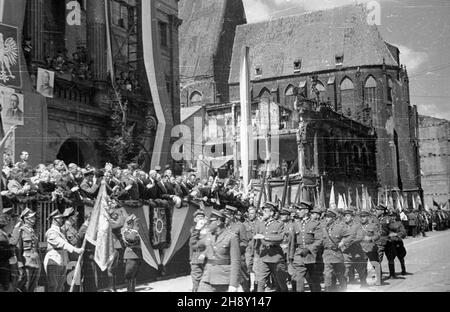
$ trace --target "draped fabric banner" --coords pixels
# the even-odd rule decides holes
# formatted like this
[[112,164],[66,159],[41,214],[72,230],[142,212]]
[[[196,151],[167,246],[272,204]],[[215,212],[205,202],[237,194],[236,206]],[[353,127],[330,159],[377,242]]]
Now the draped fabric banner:
[[163,265],[167,265],[173,257],[184,245],[190,237],[190,230],[192,226],[193,220],[193,215],[196,210],[196,207],[190,206],[183,206],[181,209],[173,208],[171,237],[172,239],[171,246],[164,251]]

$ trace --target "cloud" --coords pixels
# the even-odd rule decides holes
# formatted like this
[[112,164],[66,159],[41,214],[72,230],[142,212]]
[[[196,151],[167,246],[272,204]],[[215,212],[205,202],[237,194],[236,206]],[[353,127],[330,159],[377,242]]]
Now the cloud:
[[400,45],[396,45],[400,50],[400,59],[402,64],[407,66],[407,68],[410,73],[414,72],[424,63],[428,60],[428,54],[425,52],[414,51],[414,50],[408,47]]

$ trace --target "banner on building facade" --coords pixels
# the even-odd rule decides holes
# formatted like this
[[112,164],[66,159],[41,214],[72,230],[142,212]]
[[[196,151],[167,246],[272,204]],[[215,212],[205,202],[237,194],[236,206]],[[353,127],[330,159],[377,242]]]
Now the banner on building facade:
[[22,86],[21,76],[20,69],[20,57],[18,39],[18,29],[19,28],[0,23],[0,85],[13,88],[21,88]]

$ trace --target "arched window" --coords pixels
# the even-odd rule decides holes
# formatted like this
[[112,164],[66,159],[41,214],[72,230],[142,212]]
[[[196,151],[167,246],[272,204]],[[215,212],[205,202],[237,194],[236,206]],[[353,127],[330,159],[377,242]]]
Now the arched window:
[[389,76],[388,81],[388,89],[387,91],[388,101],[391,102],[393,101],[393,82],[391,78]]
[[201,93],[197,91],[193,91],[190,97],[190,102],[192,106],[199,105],[202,103],[203,99],[203,97]]
[[354,85],[352,81],[347,77],[346,76],[341,83],[341,105],[342,113],[348,117],[355,116],[354,99]]
[[365,104],[369,107],[374,107],[375,101],[376,103],[377,93],[377,83],[373,76],[369,76],[366,81],[365,83],[364,90],[364,100]]
[[285,105],[289,107],[294,108],[295,98],[295,88],[294,86],[290,84],[286,89],[285,94]]

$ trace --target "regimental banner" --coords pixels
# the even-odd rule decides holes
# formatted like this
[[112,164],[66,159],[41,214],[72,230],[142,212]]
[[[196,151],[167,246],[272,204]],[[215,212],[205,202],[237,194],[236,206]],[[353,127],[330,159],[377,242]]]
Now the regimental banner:
[[21,69],[20,60],[20,48],[18,38],[18,28],[0,23],[0,84],[8,87],[20,89],[22,85],[20,67]]

